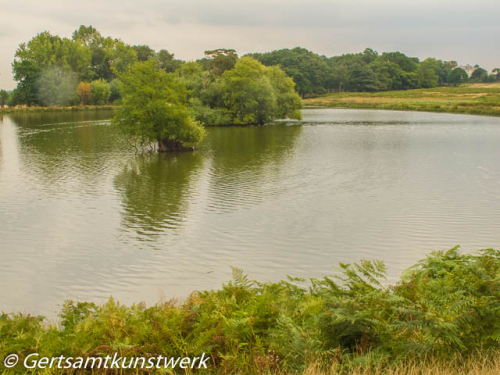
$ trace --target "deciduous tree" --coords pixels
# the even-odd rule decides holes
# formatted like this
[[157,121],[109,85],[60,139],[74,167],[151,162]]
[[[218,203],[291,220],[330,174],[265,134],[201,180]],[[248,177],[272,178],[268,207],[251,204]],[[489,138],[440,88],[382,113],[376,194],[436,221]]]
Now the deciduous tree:
[[85,105],[89,99],[91,92],[91,88],[90,83],[86,82],[80,82],[77,87],[76,92],[81,101],[81,105]]
[[174,58],[174,54],[170,53],[166,50],[162,49],[156,55],[157,67],[166,71],[167,72],[173,72],[180,68],[182,64],[182,61]]
[[90,82],[90,103],[96,105],[102,105],[108,103],[110,96],[110,86],[104,79],[101,79]]
[[465,70],[461,68],[454,68],[450,73],[449,78],[449,82],[455,86],[459,85],[459,84],[467,81],[468,80],[468,76]]
[[476,68],[471,75],[470,78],[471,81],[480,82],[487,82],[488,80],[488,72],[484,69],[478,66]]
[[73,104],[77,99],[76,90],[78,79],[77,74],[69,70],[66,70],[55,65],[54,67],[45,69],[38,79],[38,99],[39,103],[45,106],[55,105],[57,106],[61,106]]
[[266,74],[266,67],[256,60],[250,57],[244,57],[238,61],[233,70],[227,70],[223,75],[223,84],[225,105],[231,114],[233,123],[238,124],[264,124],[272,119],[277,105],[276,98],[269,78]]
[[8,103],[9,97],[9,93],[5,90],[0,90],[0,107],[2,108]]
[[209,71],[216,76],[221,76],[225,71],[233,69],[238,59],[235,49],[215,49],[217,50],[205,51],[205,57],[208,59],[206,64]]
[[279,66],[271,66],[266,69],[266,74],[270,80],[276,100],[276,109],[273,114],[273,119],[287,119],[285,118],[301,120],[302,116],[300,110],[302,107],[302,100],[295,90],[295,84],[292,78],[287,76]]
[[187,93],[185,87],[175,75],[161,70],[157,70],[155,61],[136,62],[131,69],[120,76],[122,97],[122,104],[115,114],[114,121],[128,134],[136,138],[143,144],[157,142],[159,152],[182,150],[193,147],[202,140],[205,134],[204,127],[195,121],[191,116],[186,104]]

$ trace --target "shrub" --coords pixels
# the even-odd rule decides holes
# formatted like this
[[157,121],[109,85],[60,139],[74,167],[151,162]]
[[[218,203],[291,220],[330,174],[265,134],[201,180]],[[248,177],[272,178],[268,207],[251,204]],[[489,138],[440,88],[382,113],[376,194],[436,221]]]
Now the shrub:
[[96,105],[103,105],[108,103],[110,96],[110,86],[104,79],[101,79],[90,82],[90,98],[89,103]]

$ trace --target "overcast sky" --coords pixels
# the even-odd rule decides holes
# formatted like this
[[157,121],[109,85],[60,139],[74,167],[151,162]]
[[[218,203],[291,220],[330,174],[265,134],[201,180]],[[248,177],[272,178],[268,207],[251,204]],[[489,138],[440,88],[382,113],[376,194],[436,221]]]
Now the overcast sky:
[[397,50],[422,59],[430,56],[445,60],[456,60],[462,64],[478,64],[489,70],[500,66],[500,0],[332,0],[258,0],[186,0],[182,1],[152,0],[127,1],[123,0],[86,0],[82,1],[60,0],[0,0],[0,88],[13,89],[16,83],[12,80],[11,64],[17,45],[26,42],[39,32],[47,30],[62,37],[69,37],[80,24],[95,26],[103,35],[121,39],[128,44],[146,44],[157,50],[166,48],[178,58],[192,60],[202,57],[205,50],[223,47],[236,49],[240,55],[250,52],[263,52],[281,48],[303,47],[328,56],[361,51],[368,46],[380,52]]

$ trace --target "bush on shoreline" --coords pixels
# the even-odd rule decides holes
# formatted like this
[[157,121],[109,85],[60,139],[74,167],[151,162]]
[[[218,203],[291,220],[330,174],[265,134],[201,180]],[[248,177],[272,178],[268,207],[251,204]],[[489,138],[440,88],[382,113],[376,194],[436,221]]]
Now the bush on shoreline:
[[330,371],[333,363],[336,371],[350,371],[357,368],[372,369],[404,362],[445,361],[482,355],[500,349],[500,252],[488,249],[472,255],[461,254],[456,247],[448,251],[435,252],[406,271],[395,286],[384,286],[381,282],[385,274],[384,263],[364,260],[357,264],[341,264],[342,275],[311,280],[306,286],[305,280],[291,278],[285,281],[261,283],[249,280],[239,269],[233,269],[233,279],[220,289],[193,293],[182,303],[172,301],[149,307],[139,304],[127,307],[112,299],[100,306],[93,303],[67,301],[60,314],[60,323],[53,325],[47,323],[44,318],[15,314],[1,314],[0,319],[0,358],[15,352],[22,358],[35,351],[42,356],[103,356],[119,351],[121,356],[182,355],[196,356],[204,352],[211,356],[211,370],[220,373],[251,373],[274,372],[302,373],[312,366],[320,370]]

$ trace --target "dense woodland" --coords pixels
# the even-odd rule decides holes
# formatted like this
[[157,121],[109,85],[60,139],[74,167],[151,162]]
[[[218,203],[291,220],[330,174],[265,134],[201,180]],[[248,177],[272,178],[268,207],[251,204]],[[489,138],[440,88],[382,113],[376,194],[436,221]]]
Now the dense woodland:
[[[205,57],[195,62],[186,62],[176,59],[173,54],[166,50],[155,51],[147,45],[129,45],[120,40],[102,36],[100,32],[91,26],[80,26],[68,40],[44,31],[18,47],[12,66],[14,77],[18,82],[17,88],[10,93],[0,90],[0,104],[21,105],[59,106],[115,103],[120,97],[118,77],[125,72],[136,62],[155,61],[157,68],[185,77],[185,83],[192,93],[188,97],[201,116],[216,122],[225,122],[224,113],[211,113],[212,109],[221,107],[221,84],[217,80],[226,71],[234,68],[239,58],[233,49],[221,49],[205,52]],[[478,65],[470,77],[453,61],[445,61],[429,58],[422,61],[399,52],[380,53],[368,48],[361,53],[330,57],[321,56],[304,48],[278,50],[266,53],[255,53],[247,55],[267,66],[278,65],[295,83],[295,89],[302,97],[330,92],[347,91],[366,92],[423,88],[447,85],[457,85],[466,81],[479,82],[500,81],[500,69],[495,69],[492,75]]]
[[303,96],[314,94],[321,94],[334,91],[369,92],[426,88],[448,85],[457,85],[468,81],[475,82],[492,82],[500,79],[500,69],[495,70],[496,74],[489,75],[487,71],[476,65],[475,70],[469,78],[465,70],[459,67],[456,61],[444,61],[433,58],[428,58],[422,61],[414,57],[409,57],[400,52],[387,52],[380,54],[372,49],[368,48],[361,53],[330,57],[321,56],[302,48],[295,48],[291,50],[284,49],[267,53],[250,55],[266,65],[272,65],[279,64],[286,73],[292,77],[296,83],[298,92]]

